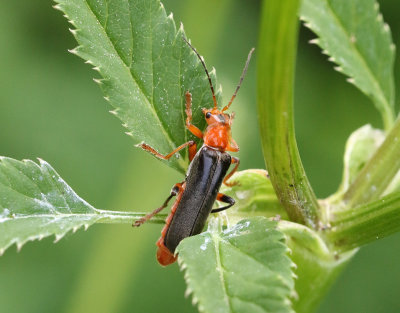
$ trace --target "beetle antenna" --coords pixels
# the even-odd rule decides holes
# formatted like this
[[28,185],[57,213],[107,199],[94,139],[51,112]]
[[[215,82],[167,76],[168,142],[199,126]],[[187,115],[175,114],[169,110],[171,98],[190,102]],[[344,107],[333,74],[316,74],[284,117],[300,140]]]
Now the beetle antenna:
[[185,37],[183,35],[183,39],[195,53],[197,55],[203,66],[207,75],[212,93],[212,94],[214,105],[215,110],[217,107],[217,103],[214,90],[211,79],[205,64],[203,59],[197,51]]
[[254,52],[255,48],[252,48],[249,53],[248,56],[246,63],[241,76],[240,79],[239,84],[238,84],[236,89],[230,101],[227,106],[225,106],[222,110],[222,112],[228,109],[232,103],[236,96],[238,91],[240,88],[243,80],[246,74],[251,57],[253,52]]

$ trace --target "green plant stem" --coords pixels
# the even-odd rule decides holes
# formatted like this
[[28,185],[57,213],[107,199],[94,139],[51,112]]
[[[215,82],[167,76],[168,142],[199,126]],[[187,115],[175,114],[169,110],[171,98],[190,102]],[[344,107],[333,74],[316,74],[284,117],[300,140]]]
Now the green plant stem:
[[393,127],[388,134],[385,140],[362,170],[344,195],[343,199],[349,209],[350,208],[375,200],[384,192],[400,168],[400,118],[398,118]]
[[258,61],[257,67],[258,71],[258,110],[263,152],[272,182],[278,197],[288,213],[291,220],[317,229],[319,212],[317,200],[304,171],[300,158],[295,138],[293,115],[293,90],[295,63],[298,29],[298,20],[297,13],[300,1],[295,0],[269,1],[265,0],[263,4],[259,42]]
[[[103,215],[96,223],[115,224],[126,223],[131,225],[134,221],[143,217],[148,213],[126,212],[113,211],[101,210],[96,210]],[[152,218],[145,223],[161,224],[165,223],[165,220],[167,216],[166,214],[157,214]]]
[[373,202],[348,210],[338,210],[331,215],[331,228],[326,230],[326,236],[329,242],[333,243],[336,251],[341,252],[346,251],[387,236],[400,231],[400,191],[386,196]]

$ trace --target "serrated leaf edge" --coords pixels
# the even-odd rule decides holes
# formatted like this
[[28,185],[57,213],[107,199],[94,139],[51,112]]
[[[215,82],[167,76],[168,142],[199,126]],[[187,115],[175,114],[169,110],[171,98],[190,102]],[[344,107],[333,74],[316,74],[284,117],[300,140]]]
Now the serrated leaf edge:
[[[360,52],[355,45],[355,40],[348,33],[335,13],[332,9],[328,1],[326,1],[327,6],[330,10],[333,17],[337,20],[337,24],[341,27],[343,31],[347,36],[352,49],[364,65],[365,68],[371,79],[370,79],[377,88],[379,95],[375,98],[380,102],[384,104],[383,108],[379,105],[377,106],[382,115],[385,108],[389,108],[392,120],[393,118],[393,103],[390,102],[390,99],[386,99],[380,84],[373,73],[370,68],[365,62],[365,60]],[[366,90],[364,90],[357,85],[355,77],[347,71],[346,73],[342,67],[343,64],[333,56],[326,49],[323,38],[319,37],[309,41],[310,44],[315,44],[322,49],[322,54],[329,55],[328,61],[337,64],[333,69],[347,76],[346,81],[351,84],[354,85],[365,94],[370,97],[372,95],[373,102],[375,102],[374,96]],[[379,23],[382,31],[390,34],[390,28],[388,24],[383,21],[382,15],[379,11],[379,4],[375,2],[374,10],[378,13],[377,20]],[[314,27],[312,22],[304,16],[300,15],[300,20],[304,21],[303,25],[317,34],[316,27]],[[393,55],[395,51],[395,45],[392,43],[389,48]]]
[[[192,295],[192,303],[195,307],[197,305],[199,312],[206,313],[204,306],[200,303],[193,290],[190,286],[192,285],[192,280],[189,276],[186,263],[178,256],[177,262],[179,267],[180,271],[184,273],[184,278],[187,287],[184,294],[186,298]],[[219,260],[219,250],[215,244],[216,241],[223,241],[230,245],[228,241],[224,240],[218,236],[212,235],[217,231],[222,231],[222,221],[219,216],[214,218],[209,224],[208,230],[214,238],[214,247],[218,260]],[[275,273],[277,278],[289,289],[291,289],[291,293],[289,297],[283,298],[284,303],[290,307],[291,313],[295,313],[293,310],[293,305],[291,299],[296,299],[297,293],[295,289],[288,285],[286,281],[281,274]],[[285,244],[285,253],[290,261],[290,265],[289,265],[292,269],[296,269],[297,266],[292,260],[289,256],[293,251]],[[225,285],[225,280],[221,277],[221,284],[223,287],[225,292],[224,295],[227,294]],[[217,265],[219,265],[219,270],[220,274],[223,271],[221,263],[217,261]],[[297,275],[292,271],[291,274],[292,278],[297,279]],[[277,224],[273,230],[280,231]],[[264,218],[271,221],[276,221],[272,218],[268,219],[262,216],[263,220]],[[286,234],[282,233],[283,235],[283,240],[286,241]],[[229,304],[229,308],[231,308],[229,299],[225,300]],[[229,227],[223,231],[229,231],[230,227]],[[234,227],[237,223],[236,224],[231,227]]]

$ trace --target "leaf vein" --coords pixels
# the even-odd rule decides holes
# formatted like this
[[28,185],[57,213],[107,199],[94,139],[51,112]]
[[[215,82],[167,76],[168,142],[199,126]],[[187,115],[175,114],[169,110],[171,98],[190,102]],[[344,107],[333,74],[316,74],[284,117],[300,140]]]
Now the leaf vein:
[[140,92],[144,97],[147,101],[145,102],[162,127],[160,127],[166,138],[170,146],[171,147],[175,147],[174,143],[169,133],[167,132],[163,122],[160,118],[151,102],[149,98],[143,90],[143,87],[139,84],[139,80],[134,76],[128,64],[124,60],[116,47],[114,43],[108,35],[103,26],[102,26],[98,17],[95,13],[94,9],[89,5],[88,1],[84,1],[89,11],[94,17],[99,26],[100,29],[104,32],[105,36],[111,45],[116,54],[118,55],[121,61],[127,71]]

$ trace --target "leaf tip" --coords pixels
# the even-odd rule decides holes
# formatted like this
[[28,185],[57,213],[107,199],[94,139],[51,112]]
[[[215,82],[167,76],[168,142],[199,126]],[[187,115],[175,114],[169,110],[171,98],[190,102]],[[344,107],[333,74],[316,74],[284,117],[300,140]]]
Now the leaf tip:
[[2,256],[4,254],[5,250],[3,247],[1,250],[0,248],[0,256]]
[[16,244],[17,250],[17,252],[20,252],[25,242],[19,242]]
[[78,30],[76,29],[69,28],[69,30],[75,37],[77,34]]
[[78,47],[72,49],[68,49],[68,52],[75,55],[78,55]]
[[40,158],[37,158],[38,162],[39,160],[39,165],[42,167],[51,167],[49,163],[44,160]]
[[340,66],[335,66],[334,69],[339,72],[343,73],[343,68]]
[[173,21],[173,13],[172,12],[166,17],[169,19]]
[[89,224],[84,224],[84,229],[86,232],[89,227]]
[[[180,268],[180,271],[183,271],[187,268],[186,263],[185,264],[182,260],[181,262],[181,258],[178,257],[178,264]],[[137,146],[141,147],[142,146],[136,145]]]
[[195,306],[199,301],[197,297],[193,295],[192,300],[192,305]]
[[93,78],[93,80],[96,84],[101,85],[103,84],[101,79]]
[[53,243],[56,243],[63,238],[65,234],[56,234],[55,237],[55,241],[54,239]]
[[218,93],[222,93],[223,88],[221,84],[218,86],[217,94]]
[[312,29],[312,27],[311,23],[307,22],[306,23],[305,21],[304,26],[310,29]]
[[210,70],[210,75],[214,75],[212,76],[216,75],[216,71],[215,67],[212,67],[211,72]]
[[318,45],[320,42],[321,41],[317,38],[309,40],[309,44],[314,44]]
[[69,16],[65,14],[66,15],[63,15],[67,20],[69,23],[75,27],[76,27],[76,23],[71,19],[70,18]]
[[390,32],[390,28],[388,24],[386,23],[384,23],[383,26],[384,31],[386,32]]
[[62,6],[58,3],[52,6],[52,7],[57,10],[62,11],[63,11],[63,10]]
[[185,291],[185,295],[184,293],[185,298],[187,298],[192,294],[193,290],[189,287],[187,287]]
[[346,81],[351,84],[355,84],[355,79],[353,78],[347,78]]

